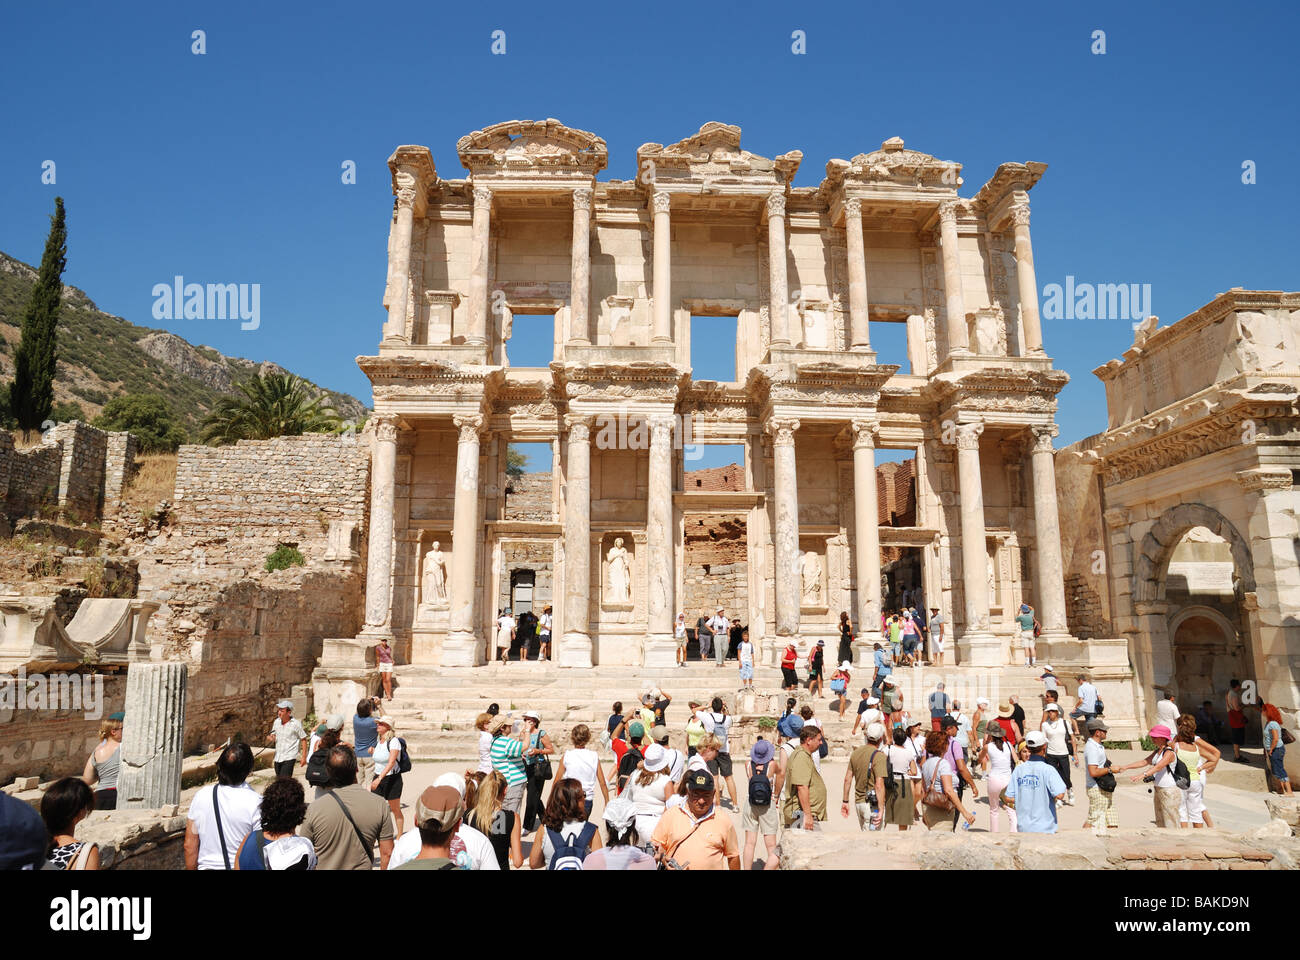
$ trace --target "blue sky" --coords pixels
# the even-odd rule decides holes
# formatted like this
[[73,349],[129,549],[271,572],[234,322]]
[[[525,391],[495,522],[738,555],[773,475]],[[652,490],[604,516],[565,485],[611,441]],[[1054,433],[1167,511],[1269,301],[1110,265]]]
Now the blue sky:
[[[1150,283],[1155,314],[1171,323],[1231,287],[1300,288],[1295,227],[1300,215],[1294,160],[1300,152],[1293,42],[1300,19],[1295,3],[1048,4],[1001,9],[982,4],[746,4],[741,16],[729,5],[494,4],[466,6],[228,3],[10,5],[0,39],[0,78],[8,95],[0,140],[0,251],[37,263],[56,192],[68,205],[70,282],[86,290],[103,309],[235,355],[276,361],[323,384],[370,399],[353,357],[373,352],[380,336],[390,189],[386,158],[397,143],[427,143],[443,177],[464,176],[454,151],[458,136],[501,119],[555,117],[606,138],[612,159],[602,177],[631,178],[641,142],[675,142],[711,119],[740,124],[745,148],[767,157],[798,148],[806,155],[796,185],[816,185],[831,157],[848,158],[898,134],[912,147],[962,164],[967,197],[1004,161],[1044,160],[1051,167],[1031,195],[1037,282]],[[1061,446],[1105,428],[1104,392],[1091,371],[1131,345],[1131,321],[1044,321],[1046,349],[1073,378],[1060,399]],[[261,327],[244,332],[237,321],[154,321],[152,287],[179,274],[198,282],[261,283]],[[506,55],[491,54],[492,31],[506,31]],[[194,29],[206,31],[206,55],[190,53]],[[357,162],[357,184],[340,183],[345,160]],[[790,52],[794,30],[806,31],[806,55]],[[57,184],[40,183],[45,160],[57,163]],[[1097,29],[1106,31],[1106,55],[1089,52]],[[1247,159],[1256,165],[1257,184],[1240,182]],[[898,345],[882,350],[881,362],[903,361]]]

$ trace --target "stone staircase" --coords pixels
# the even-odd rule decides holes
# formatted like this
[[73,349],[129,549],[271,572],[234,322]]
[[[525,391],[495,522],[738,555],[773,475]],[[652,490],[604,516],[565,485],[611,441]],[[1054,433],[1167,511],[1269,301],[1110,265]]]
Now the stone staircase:
[[[416,760],[476,761],[478,737],[474,719],[495,701],[503,714],[521,715],[524,710],[536,710],[559,751],[567,748],[571,727],[583,722],[592,728],[594,745],[616,699],[623,702],[625,712],[634,709],[641,693],[656,685],[674,697],[667,714],[674,747],[684,749],[688,702],[693,699],[706,703],[720,695],[737,719],[732,751],[748,750],[757,737],[775,735],[761,718],[775,719],[785,709],[779,669],[756,665],[753,691],[741,692],[736,664],[691,663],[684,667],[659,671],[638,667],[600,666],[586,670],[559,669],[554,663],[513,662],[470,668],[443,668],[417,665],[397,666],[393,700],[383,704]],[[942,679],[947,692],[973,714],[976,697],[987,696],[993,704],[1016,694],[1034,726],[1041,715],[1042,686],[1038,668],[1010,666],[995,668],[964,667],[900,669],[896,673],[908,712],[927,718],[926,697]],[[830,693],[811,699],[803,687],[795,694],[801,705],[809,702],[831,741],[833,755],[846,755],[862,741],[850,735],[862,684],[852,681],[844,720],[840,720]],[[1128,738],[1129,731],[1111,731],[1112,739]],[[1073,709],[1074,697],[1064,696],[1066,709]]]

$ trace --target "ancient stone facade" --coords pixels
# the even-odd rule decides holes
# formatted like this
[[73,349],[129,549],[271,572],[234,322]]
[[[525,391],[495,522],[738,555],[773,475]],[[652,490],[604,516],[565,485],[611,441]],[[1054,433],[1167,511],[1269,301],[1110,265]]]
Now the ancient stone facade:
[[[801,152],[766,159],[741,148],[739,128],[712,122],[678,143],[641,146],[636,181],[598,181],[608,155],[600,137],[551,120],[506,122],[469,134],[457,144],[467,179],[442,179],[426,147],[400,146],[390,158],[394,195],[383,335],[377,355],[358,359],[375,390],[365,628],[353,646],[339,645],[334,670],[385,634],[420,661],[458,667],[491,657],[491,621],[503,595],[500,543],[529,542],[551,552],[557,585],[556,652],[561,666],[673,662],[672,621],[684,598],[684,518],[701,513],[744,517],[746,556],[743,618],[765,657],[788,637],[803,645],[834,634],[839,610],[852,610],[867,650],[880,618],[880,545],[918,549],[925,597],[947,613],[964,663],[999,665],[1011,658],[1014,607],[1025,598],[1036,605],[1048,639],[1068,640],[1052,459],[1056,395],[1067,380],[1043,350],[1029,230],[1028,194],[1046,165],[1007,163],[969,198],[958,195],[960,165],[906,148],[897,137],[850,160],[832,160],[818,187],[792,187]],[[510,442],[546,442],[556,451],[553,513],[537,520],[511,517],[503,471]],[[907,527],[877,526],[876,447],[915,450],[915,520]],[[736,374],[730,383],[691,378],[691,316],[734,316],[737,324]],[[686,442],[744,444],[743,481],[733,491],[692,488],[684,482]],[[514,323],[540,314],[553,326],[553,352],[548,366],[520,367],[509,361]],[[906,325],[908,368],[877,364],[871,332],[884,322]],[[435,541],[444,557],[425,597],[421,573]]]
[[120,499],[122,489],[133,473],[137,444],[135,438],[124,432],[105,432],[76,420],[56,425],[45,434],[40,444],[21,451],[15,449],[12,434],[0,430],[0,493],[4,493],[4,513],[11,519],[40,515],[43,510],[56,508],[84,522],[101,517],[106,502],[114,507]]

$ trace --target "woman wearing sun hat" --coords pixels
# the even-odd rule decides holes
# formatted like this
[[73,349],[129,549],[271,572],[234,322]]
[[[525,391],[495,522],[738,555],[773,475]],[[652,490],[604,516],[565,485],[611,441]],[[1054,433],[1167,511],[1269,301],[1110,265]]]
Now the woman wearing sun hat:
[[1172,771],[1177,755],[1169,744],[1173,737],[1172,731],[1165,725],[1159,724],[1151,728],[1148,735],[1155,745],[1155,749],[1145,758],[1119,768],[1120,771],[1141,768],[1141,772],[1130,778],[1135,784],[1149,777],[1153,778],[1153,795],[1155,823],[1158,828],[1180,829],[1179,809],[1182,797],[1181,791],[1177,786]]
[[394,720],[390,715],[383,715],[376,720],[378,739],[373,751],[373,757],[377,774],[370,789],[386,800],[393,814],[397,837],[404,833],[404,819],[401,807],[403,783],[399,767],[402,749],[402,742],[396,735]]
[[998,706],[997,715],[991,722],[990,726],[994,724],[1002,728],[1006,742],[1010,744],[1018,744],[1023,739],[1021,730],[1012,717],[1013,713],[1011,705],[1007,702],[1000,702]]
[[774,763],[775,749],[770,741],[759,738],[752,749],[750,758],[746,765],[746,780],[752,780],[758,771],[765,774],[770,782],[769,803],[762,805],[752,804],[747,791],[741,819],[745,837],[742,853],[742,869],[748,870],[752,868],[758,836],[762,835],[767,851],[764,870],[779,869],[779,859],[776,852],[779,817],[778,806],[771,802],[770,798],[779,797],[782,784],[782,773]]

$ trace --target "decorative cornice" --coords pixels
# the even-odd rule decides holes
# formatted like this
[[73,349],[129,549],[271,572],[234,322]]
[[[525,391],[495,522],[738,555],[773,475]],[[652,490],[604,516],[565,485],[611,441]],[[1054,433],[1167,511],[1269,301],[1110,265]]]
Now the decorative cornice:
[[1273,490],[1291,490],[1294,482],[1292,474],[1290,470],[1279,468],[1257,468],[1238,472],[1234,476],[1245,492],[1259,492]]

